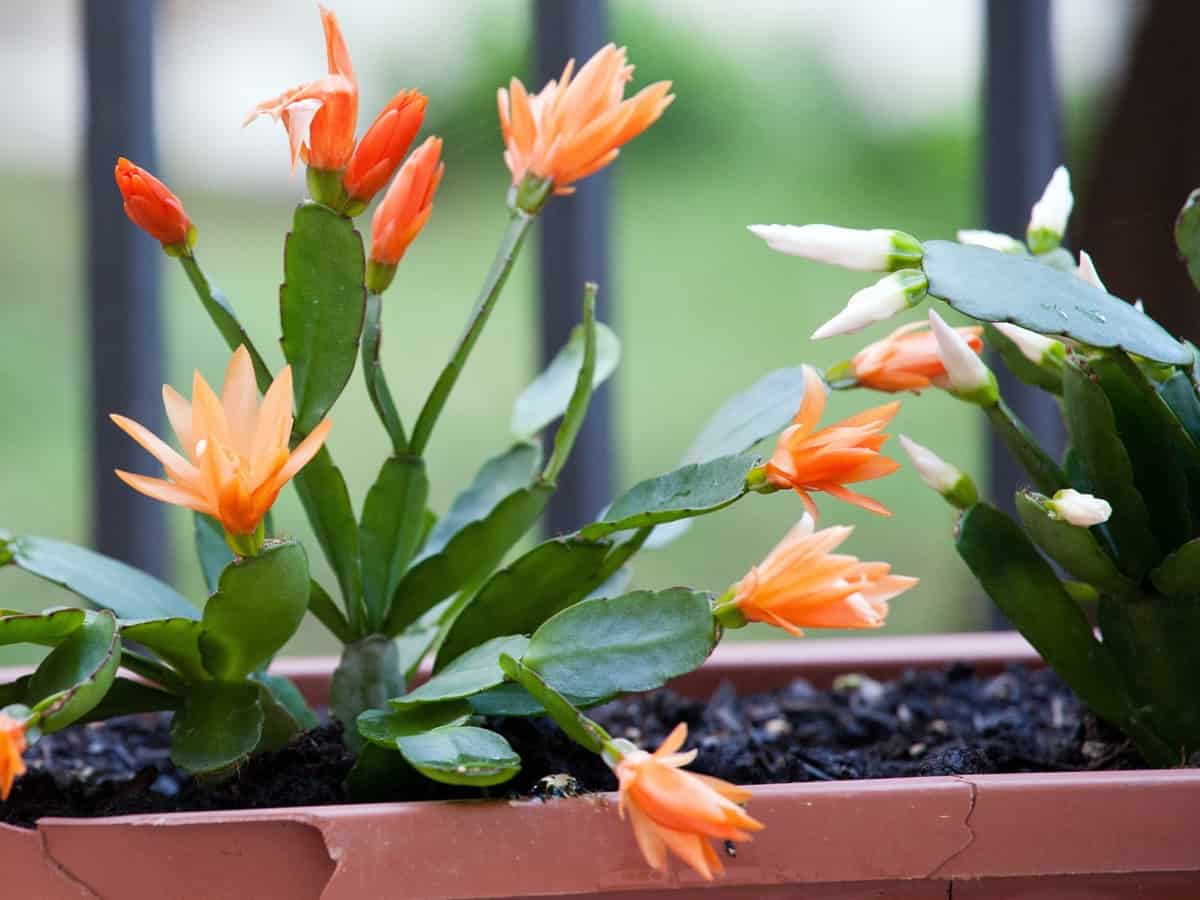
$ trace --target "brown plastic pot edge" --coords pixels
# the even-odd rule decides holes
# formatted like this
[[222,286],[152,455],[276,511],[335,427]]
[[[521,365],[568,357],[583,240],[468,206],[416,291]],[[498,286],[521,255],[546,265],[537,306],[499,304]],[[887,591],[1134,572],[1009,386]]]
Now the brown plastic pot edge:
[[[775,785],[755,788],[752,810],[769,827],[728,861],[726,877],[710,887],[678,864],[665,876],[647,869],[609,794],[547,803],[488,801],[364,805],[91,819],[42,819],[35,831],[0,826],[0,854],[8,897],[58,898],[321,900],[409,897],[431,900],[547,896],[588,896],[626,900],[697,896],[763,900],[796,896],[794,885],[805,884],[805,900],[848,900],[865,896],[909,900],[952,897],[978,900],[1147,896],[1170,900],[1200,895],[1200,770],[925,778]],[[723,645],[703,669],[679,681],[678,688],[700,696],[728,677],[743,691],[776,686],[798,675],[820,683],[848,670],[883,678],[909,667],[964,661],[985,670],[1037,659],[1016,635],[987,634]],[[320,702],[334,660],[283,660],[275,669],[294,678],[314,702]]]

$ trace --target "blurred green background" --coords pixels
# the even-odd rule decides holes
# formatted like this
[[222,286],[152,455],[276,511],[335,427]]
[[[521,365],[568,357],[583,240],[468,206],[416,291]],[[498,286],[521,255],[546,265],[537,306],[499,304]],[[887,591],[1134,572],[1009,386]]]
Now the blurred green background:
[[[814,222],[899,227],[928,239],[978,225],[977,180],[979,150],[972,107],[904,128],[880,127],[869,110],[851,102],[826,64],[798,44],[771,46],[768,68],[750,69],[745,55],[729,55],[710,32],[685,28],[641,4],[613,3],[613,32],[638,67],[634,88],[658,78],[673,78],[678,99],[659,124],[627,148],[615,166],[614,280],[615,326],[624,343],[624,358],[615,381],[617,470],[620,487],[672,468],[704,421],[724,399],[772,369],[807,361],[822,366],[847,357],[891,326],[814,345],[808,335],[871,278],[772,253],[744,229],[749,222]],[[0,265],[0,373],[6,397],[0,456],[0,528],[83,542],[87,540],[87,370],[80,193],[75,170],[1,166]],[[398,404],[410,422],[460,329],[503,227],[506,178],[495,115],[494,88],[529,68],[519,28],[507,22],[470,38],[469,71],[431,86],[427,129],[444,136],[447,171],[430,224],[409,252],[385,301],[384,359]],[[986,609],[951,545],[952,514],[907,468],[864,489],[896,512],[886,520],[822,497],[822,522],[858,526],[844,550],[923,578],[920,586],[897,600],[885,634],[986,627]],[[224,289],[274,368],[283,364],[275,341],[282,238],[304,180],[297,175],[286,192],[257,190],[222,176],[173,179],[169,154],[161,173],[182,197],[201,234],[197,255]],[[505,445],[511,401],[534,373],[535,308],[531,280],[537,245],[531,243],[435,434],[431,447],[432,504],[441,510],[485,458]],[[684,582],[720,592],[761,558],[803,512],[798,497],[781,491],[700,521],[681,541],[636,560],[636,584],[660,587]],[[194,367],[218,383],[228,357],[175,264],[168,261],[164,275],[170,381],[186,390]],[[935,391],[905,399],[891,433],[906,433],[983,478],[983,420],[949,397]],[[358,505],[387,449],[357,374],[333,414],[331,445]],[[368,62],[357,52],[364,97],[360,131],[395,88],[426,85],[419,72],[398,56]],[[72,601],[70,596],[10,568],[0,573],[0,605],[29,609]],[[170,510],[176,583],[198,602],[203,595],[186,511]],[[309,539],[310,556],[319,556],[290,488],[275,511],[280,530]],[[858,392],[834,394],[827,408],[827,422],[891,398]],[[320,51],[317,16],[309,14],[294,30],[314,75]],[[290,647],[294,653],[332,652],[334,640],[309,622]],[[248,89],[251,101],[273,94],[296,78],[267,72]],[[352,52],[360,35],[351,4],[338,5]],[[275,144],[278,168],[287,166],[283,130],[261,123]],[[205,146],[193,141],[183,153],[204,158]]]

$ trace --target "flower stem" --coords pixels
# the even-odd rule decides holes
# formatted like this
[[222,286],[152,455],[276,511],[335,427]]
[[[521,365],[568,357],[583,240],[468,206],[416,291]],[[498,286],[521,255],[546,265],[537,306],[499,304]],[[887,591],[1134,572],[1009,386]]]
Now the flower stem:
[[518,209],[514,209],[467,326],[450,359],[437,380],[418,416],[409,447],[409,453],[416,456],[422,455],[434,427],[469,356],[496,304],[534,217]]
[[391,438],[394,455],[399,456],[407,453],[407,439],[403,425],[395,407],[379,356],[381,340],[381,294],[368,291],[361,351],[364,377],[369,396],[381,422]]
[[1034,484],[1041,493],[1052,495],[1059,490],[1070,486],[1060,467],[1038,444],[1028,429],[1001,399],[991,405],[984,408],[994,428],[1009,451],[1028,473]]
[[193,254],[178,257],[185,272],[204,308],[231,351],[245,345],[252,361],[259,391],[265,394],[272,382],[270,371],[242,325],[228,300],[222,292],[210,283]]

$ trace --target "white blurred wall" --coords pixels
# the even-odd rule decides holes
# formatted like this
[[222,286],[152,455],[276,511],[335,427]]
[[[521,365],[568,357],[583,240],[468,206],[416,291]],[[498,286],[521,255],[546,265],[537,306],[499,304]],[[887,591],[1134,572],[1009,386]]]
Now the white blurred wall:
[[[765,90],[788,90],[755,64],[756,47],[794,45],[797,53],[822,53],[848,96],[882,128],[910,127],[923,121],[969,115],[978,91],[984,0],[758,0],[736,4],[718,0],[612,0],[651,7],[670,27],[702,32],[723,43]],[[161,0],[157,54],[157,111],[161,153],[173,183],[219,178],[261,191],[295,191],[280,160],[287,153],[281,129],[264,121],[242,130],[240,120],[254,103],[321,73],[322,41],[315,5],[304,0]],[[81,37],[76,11],[81,0],[40,0],[34,4],[5,0],[0,5],[0,120],[7,126],[0,147],[0,166],[66,171],[75,165],[83,112]],[[528,30],[529,4],[515,0],[328,0],[341,19],[360,76],[367,85],[373,67],[410,74],[404,86],[418,86],[432,94],[472,77],[470,51],[483,28],[492,40],[521,41]],[[1119,70],[1127,40],[1142,4],[1131,0],[1056,0],[1054,30],[1062,83],[1068,94],[1095,89]],[[364,91],[364,119],[387,98],[373,95]],[[495,85],[478,85],[490,95]]]

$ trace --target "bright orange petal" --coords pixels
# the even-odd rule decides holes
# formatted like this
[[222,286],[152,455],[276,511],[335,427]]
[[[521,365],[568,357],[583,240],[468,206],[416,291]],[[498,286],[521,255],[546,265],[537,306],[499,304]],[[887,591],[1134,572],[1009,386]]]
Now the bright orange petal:
[[115,474],[126,484],[143,494],[159,501],[181,506],[210,515],[216,515],[216,507],[192,491],[183,486],[159,479],[115,469]]

